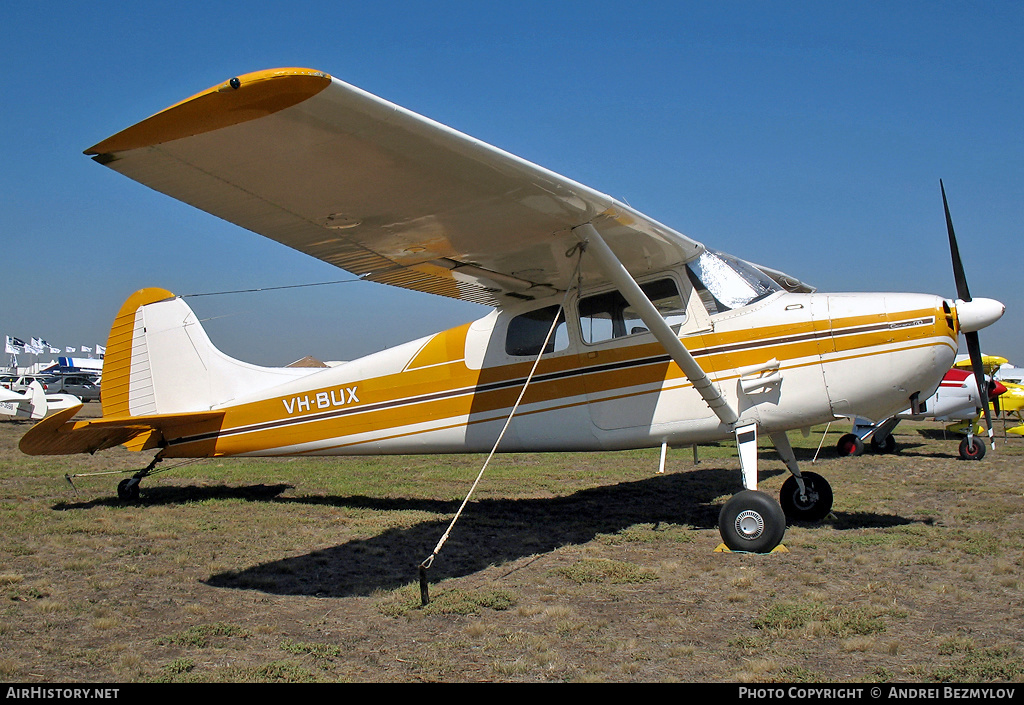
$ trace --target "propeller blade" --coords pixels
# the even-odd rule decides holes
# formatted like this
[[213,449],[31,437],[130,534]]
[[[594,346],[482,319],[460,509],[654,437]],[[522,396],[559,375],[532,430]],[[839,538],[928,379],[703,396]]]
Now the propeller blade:
[[[971,363],[984,412],[991,447],[994,447],[992,420],[979,339],[977,331],[964,332]],[[940,178],[940,183],[950,248],[954,276],[959,300],[970,302],[971,298],[962,262],[957,244],[943,183]]]
[[975,376],[977,387],[984,412],[990,443],[994,447],[994,436],[987,382],[985,377],[979,338],[977,332],[964,333],[966,339],[969,355],[971,360],[972,370]]
[[940,178],[940,187],[942,195],[951,254],[953,271],[955,280],[958,298],[964,301],[971,301],[971,298],[962,262],[956,240],[943,183]]

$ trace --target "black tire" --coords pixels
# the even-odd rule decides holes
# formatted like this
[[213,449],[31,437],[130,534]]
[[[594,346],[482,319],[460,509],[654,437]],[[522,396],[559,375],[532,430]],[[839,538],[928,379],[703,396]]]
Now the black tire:
[[140,481],[135,478],[130,478],[121,481],[117,487],[118,498],[123,501],[130,502],[138,501],[139,497],[139,491]]
[[848,433],[841,437],[837,443],[836,448],[840,457],[855,456],[859,456],[863,454],[864,450],[864,443],[859,437],[852,433]]
[[720,512],[719,523],[720,532],[724,543],[730,550],[757,553],[768,553],[782,542],[786,527],[786,519],[781,507],[774,499],[765,493],[753,490],[743,490],[728,500]]
[[964,438],[959,445],[959,454],[962,459],[967,460],[980,460],[985,456],[986,450],[985,443],[976,437],[972,439]]
[[808,472],[801,472],[806,490],[806,496],[801,500],[799,486],[794,476],[790,476],[784,483],[780,493],[780,504],[785,516],[792,520],[806,522],[817,522],[826,517],[831,510],[833,502],[833,492],[827,480],[816,473]]
[[872,450],[877,453],[886,454],[890,454],[896,452],[897,446],[895,439],[890,433],[881,438],[877,436],[872,436],[871,443]]

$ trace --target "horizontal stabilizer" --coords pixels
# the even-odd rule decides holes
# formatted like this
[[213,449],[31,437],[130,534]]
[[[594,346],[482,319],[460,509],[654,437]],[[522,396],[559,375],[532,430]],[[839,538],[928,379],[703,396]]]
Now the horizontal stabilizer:
[[47,413],[47,397],[38,381],[32,381],[28,388],[23,392],[19,393],[5,388],[0,388],[0,413],[21,418],[42,419]]
[[200,435],[220,428],[223,412],[211,411],[74,421],[70,419],[81,409],[79,405],[55,414],[38,423],[23,436],[19,445],[21,452],[30,455],[63,455],[83,453],[92,453],[120,445],[125,445],[131,450],[139,451],[164,446],[171,440],[185,436]]

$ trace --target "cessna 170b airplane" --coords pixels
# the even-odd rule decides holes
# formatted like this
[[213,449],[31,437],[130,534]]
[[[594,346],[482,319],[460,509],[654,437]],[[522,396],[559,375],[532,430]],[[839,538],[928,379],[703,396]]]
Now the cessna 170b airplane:
[[[954,360],[960,331],[971,334],[1002,316],[1002,303],[969,297],[950,225],[959,301],[921,294],[823,294],[779,272],[712,250],[613,198],[360,90],[320,71],[281,68],[239,76],[167,108],[86,150],[97,162],[155,189],[371,281],[491,305],[494,311],[477,321],[328,369],[259,368],[218,352],[183,299],[163,289],[144,289],[129,297],[114,320],[105,353],[101,419],[76,421],[71,408],[34,425],[19,445],[28,454],[89,453],[122,444],[134,450],[158,449],[151,464],[118,487],[121,497],[137,497],[139,483],[160,459],[197,457],[481,452],[500,451],[578,451],[685,445],[736,439],[744,488],[724,505],[719,520],[724,542],[734,550],[765,552],[780,544],[789,517],[817,521],[829,512],[833,494],[824,478],[800,470],[785,432],[844,417],[883,419],[931,395]],[[780,502],[757,489],[757,437],[767,433],[790,472]]]

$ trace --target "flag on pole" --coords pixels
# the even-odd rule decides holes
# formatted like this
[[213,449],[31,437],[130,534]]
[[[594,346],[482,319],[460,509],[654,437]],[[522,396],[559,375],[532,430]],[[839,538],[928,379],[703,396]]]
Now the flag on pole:
[[80,348],[82,352],[86,352],[90,353],[92,352],[92,348],[87,346],[81,346]]
[[105,346],[97,345],[95,346],[97,354],[101,355],[105,354]]
[[6,336],[5,345],[5,352],[12,354],[21,354],[25,352],[25,342],[15,337]]
[[76,347],[69,346],[65,346],[65,351],[68,353],[73,353],[77,351]]

